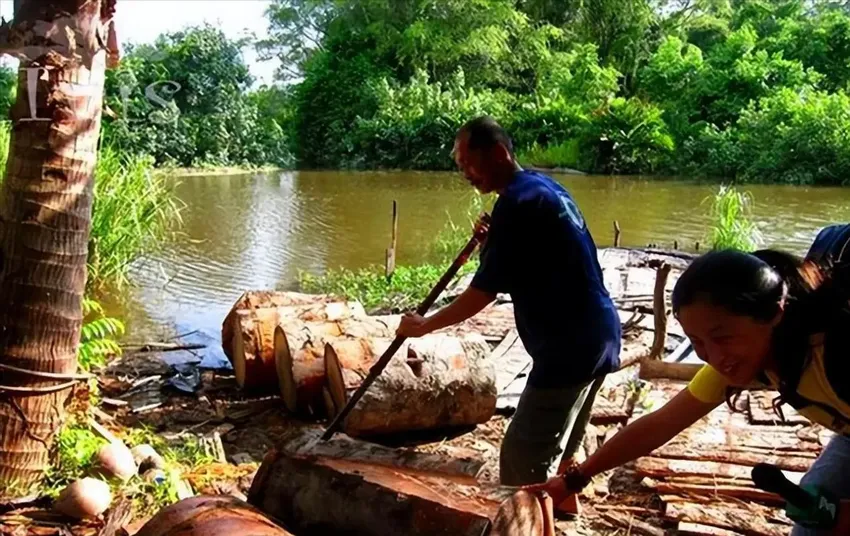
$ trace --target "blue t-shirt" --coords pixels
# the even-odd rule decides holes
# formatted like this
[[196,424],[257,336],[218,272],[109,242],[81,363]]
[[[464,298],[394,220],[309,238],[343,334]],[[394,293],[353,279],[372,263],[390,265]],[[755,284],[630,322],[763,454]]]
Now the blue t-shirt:
[[542,388],[558,388],[580,384],[618,368],[621,333],[619,316],[604,284],[596,248],[581,212],[567,190],[550,178],[540,173],[525,170],[516,172],[514,179],[499,197],[493,210],[489,234],[481,252],[481,264],[472,282],[473,287],[491,293],[508,293],[512,297],[517,330],[526,349],[534,361],[528,384]]

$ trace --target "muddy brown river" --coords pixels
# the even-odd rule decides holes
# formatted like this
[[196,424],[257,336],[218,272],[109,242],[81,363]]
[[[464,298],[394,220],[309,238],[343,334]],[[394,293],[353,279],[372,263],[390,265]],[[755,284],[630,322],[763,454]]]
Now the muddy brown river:
[[[424,262],[434,255],[431,245],[449,217],[462,224],[475,193],[456,173],[376,172],[283,172],[252,175],[175,178],[177,194],[185,204],[182,233],[155,255],[135,263],[132,272],[134,287],[111,299],[111,311],[123,316],[128,325],[128,340],[151,340],[196,330],[213,341],[217,340],[222,320],[236,298],[246,289],[291,288],[301,270],[316,274],[338,267],[357,268],[382,264],[390,238],[392,202],[396,199],[399,209],[399,237],[397,259],[398,264]],[[618,220],[622,229],[622,246],[644,246],[653,242],[671,247],[675,239],[683,249],[692,249],[695,241],[703,241],[708,220],[706,199],[718,186],[677,180],[563,175],[554,176],[573,193],[600,248],[613,244],[612,221]],[[848,220],[850,205],[850,188],[821,188],[774,185],[751,185],[743,187],[755,197],[754,215],[764,235],[764,244],[803,253],[818,229],[827,224]]]

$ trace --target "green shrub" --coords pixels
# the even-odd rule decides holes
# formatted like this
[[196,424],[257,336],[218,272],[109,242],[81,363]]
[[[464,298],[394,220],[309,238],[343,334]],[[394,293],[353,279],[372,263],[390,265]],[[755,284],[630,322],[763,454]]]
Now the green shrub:
[[374,97],[378,110],[369,118],[358,118],[351,138],[358,166],[385,168],[412,167],[418,169],[450,169],[455,167],[450,155],[457,131],[465,121],[479,115],[486,114],[501,117],[507,116],[510,100],[507,94],[483,90],[474,90],[466,86],[463,71],[458,70],[448,83],[430,83],[428,75],[420,69],[407,85],[395,85],[385,78],[373,86]]

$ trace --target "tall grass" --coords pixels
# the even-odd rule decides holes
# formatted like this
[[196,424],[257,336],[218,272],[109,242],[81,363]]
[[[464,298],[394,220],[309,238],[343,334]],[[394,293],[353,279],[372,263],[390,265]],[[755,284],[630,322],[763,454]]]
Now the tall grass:
[[709,214],[711,218],[711,224],[708,234],[707,240],[713,249],[734,249],[744,251],[754,251],[763,239],[757,226],[751,219],[754,200],[750,192],[740,192],[731,186],[721,185],[718,191],[703,202],[711,202]]
[[122,155],[112,147],[103,147],[100,152],[95,175],[95,185],[89,253],[88,276],[90,287],[109,283],[119,288],[128,283],[128,269],[133,261],[156,250],[167,238],[168,233],[181,223],[180,212],[181,207],[165,177],[154,173],[152,157],[133,155]]
[[540,146],[535,142],[531,147],[517,155],[517,160],[526,165],[547,168],[574,168],[579,166],[580,152],[579,139],[572,139],[557,145]]

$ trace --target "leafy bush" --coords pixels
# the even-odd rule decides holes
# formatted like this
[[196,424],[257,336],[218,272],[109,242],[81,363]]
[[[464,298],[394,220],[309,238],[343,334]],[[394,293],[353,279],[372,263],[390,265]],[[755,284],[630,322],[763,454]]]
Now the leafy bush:
[[738,163],[737,175],[746,180],[757,181],[826,184],[850,184],[850,97],[841,92],[831,94],[810,89],[799,91],[783,88],[764,98],[743,112],[733,131]]
[[455,166],[450,156],[456,132],[466,120],[478,115],[489,114],[501,117],[506,116],[509,105],[509,97],[503,93],[497,93],[487,90],[474,90],[466,87],[463,70],[456,72],[453,78],[445,85],[439,82],[431,84],[425,71],[418,71],[409,83],[403,86],[393,86],[386,78],[373,86],[377,112],[368,119],[358,117],[351,139],[360,166],[390,168],[411,166],[418,169],[447,169]]
[[598,112],[583,135],[583,144],[585,148],[582,152],[585,163],[584,168],[609,173],[651,173],[656,171],[674,149],[674,142],[662,117],[662,111],[655,105],[633,98],[616,98],[607,106]]

